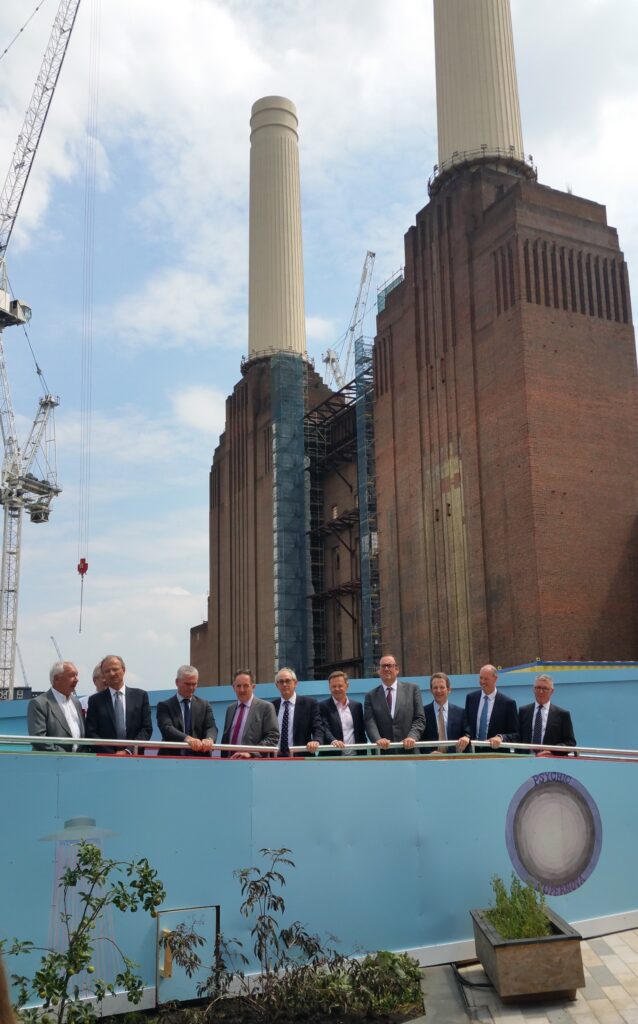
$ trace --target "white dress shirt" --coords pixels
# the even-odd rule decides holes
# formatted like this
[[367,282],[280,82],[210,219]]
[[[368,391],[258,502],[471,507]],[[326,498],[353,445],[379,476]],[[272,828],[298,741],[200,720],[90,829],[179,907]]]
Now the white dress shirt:
[[[78,713],[71,696],[67,697],[52,687],[51,691],[64,714],[71,736],[75,738],[80,738],[82,734],[78,717]],[[74,744],[71,749],[77,752],[78,746]]]
[[345,704],[342,704],[333,698],[333,701],[339,714],[344,742],[347,746],[355,742],[355,737],[353,717],[346,697]]

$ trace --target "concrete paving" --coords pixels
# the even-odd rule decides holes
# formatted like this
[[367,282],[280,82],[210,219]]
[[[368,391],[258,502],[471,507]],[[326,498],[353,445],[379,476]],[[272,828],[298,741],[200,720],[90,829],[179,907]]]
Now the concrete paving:
[[479,964],[463,965],[457,973],[452,966],[428,968],[424,971],[424,984],[426,1016],[418,1018],[418,1024],[466,1024],[467,1020],[487,1024],[599,1024],[638,1024],[638,929],[583,941],[582,948],[586,987],[578,991],[577,999],[503,1005]]

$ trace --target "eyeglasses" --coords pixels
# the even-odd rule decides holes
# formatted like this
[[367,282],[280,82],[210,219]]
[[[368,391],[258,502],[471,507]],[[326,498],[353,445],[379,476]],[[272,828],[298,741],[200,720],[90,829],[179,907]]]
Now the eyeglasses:
[[396,662],[392,662],[394,663],[384,663],[379,666],[381,670],[396,667]]
[[291,683],[295,681],[292,678],[288,677],[283,677],[285,678],[280,678],[276,679],[276,684],[285,683]]
[[534,690],[537,692],[551,692],[551,688],[546,686],[534,686]]

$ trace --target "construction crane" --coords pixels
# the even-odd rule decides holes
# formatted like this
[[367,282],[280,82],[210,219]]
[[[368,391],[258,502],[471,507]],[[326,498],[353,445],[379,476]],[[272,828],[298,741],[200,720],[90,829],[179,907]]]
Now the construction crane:
[[[18,598],[23,511],[27,512],[33,523],[48,522],[51,500],[60,493],[53,459],[54,445],[50,415],[60,400],[49,393],[42,397],[26,443],[22,448],[18,440],[2,343],[2,332],[6,326],[23,326],[30,320],[31,310],[25,303],[11,297],[5,261],[6,252],[50,107],[81,0],[61,0],[0,198],[0,425],[4,446],[4,457],[0,477],[0,502],[4,510],[4,518],[0,588],[0,698],[13,699],[16,652]],[[31,471],[38,467],[40,477]]]
[[[343,388],[352,378],[354,374],[353,366],[354,362],[354,342],[357,335],[357,328],[362,324],[366,313],[368,296],[375,259],[375,252],[367,251],[362,271],[357,297],[351,318],[349,326],[344,337],[341,349],[342,361],[339,354],[334,348],[329,348],[322,356],[322,361],[326,366],[326,383],[331,384],[334,379],[338,389]],[[345,357],[342,356],[345,348]]]

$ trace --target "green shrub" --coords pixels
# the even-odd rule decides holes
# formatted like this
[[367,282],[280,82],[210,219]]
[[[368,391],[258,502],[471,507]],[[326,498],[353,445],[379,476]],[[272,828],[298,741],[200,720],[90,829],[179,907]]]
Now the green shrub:
[[391,1013],[402,1014],[421,1006],[421,972],[418,963],[406,954],[381,951],[360,959],[346,956],[311,933],[298,921],[284,927],[280,919],[286,908],[280,890],[286,885],[281,867],[295,867],[287,849],[259,851],[269,862],[265,871],[253,867],[236,871],[244,901],[240,907],[241,914],[252,922],[251,931],[254,953],[261,967],[260,975],[249,977],[245,975],[246,957],[238,940],[220,941],[213,970],[199,992],[210,1000],[202,1015],[202,1024],[215,1024],[219,1021],[248,1024],[288,1024],[292,1021],[326,1021],[347,1014],[349,1018],[364,1020]]
[[518,939],[542,937],[553,934],[552,927],[546,913],[546,901],[543,893],[530,882],[525,884],[513,873],[509,892],[501,877],[494,876],[491,883],[494,894],[495,905],[485,912],[486,918],[504,939]]

